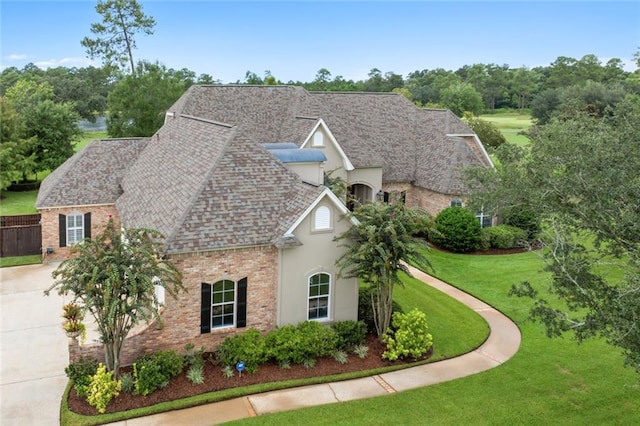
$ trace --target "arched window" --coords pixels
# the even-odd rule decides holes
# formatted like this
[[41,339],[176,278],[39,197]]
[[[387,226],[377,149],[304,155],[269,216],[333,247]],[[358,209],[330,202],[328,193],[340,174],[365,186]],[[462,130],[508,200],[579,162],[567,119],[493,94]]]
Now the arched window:
[[308,283],[309,288],[308,309],[308,320],[317,320],[329,318],[329,301],[331,282],[331,278],[329,274],[325,273],[318,273],[310,276]]
[[315,132],[313,136],[313,142],[312,146],[324,146],[324,134],[322,133],[323,132],[319,130]]
[[321,206],[316,209],[315,214],[314,226],[314,230],[331,230],[331,209],[326,206]]

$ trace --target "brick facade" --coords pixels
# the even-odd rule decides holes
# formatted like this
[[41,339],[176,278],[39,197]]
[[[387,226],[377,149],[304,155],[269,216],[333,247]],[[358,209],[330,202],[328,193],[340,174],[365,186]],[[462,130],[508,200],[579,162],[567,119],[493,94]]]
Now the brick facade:
[[70,247],[60,247],[59,224],[59,214],[67,215],[73,213],[78,213],[82,214],[91,213],[91,235],[93,236],[102,233],[110,217],[114,219],[118,227],[119,225],[119,216],[117,211],[115,205],[101,205],[99,206],[69,207],[61,208],[45,208],[40,210],[41,214],[42,244],[43,252],[49,247],[53,248],[53,253],[46,256],[47,260],[64,260],[69,254]]
[[[165,306],[161,313],[162,325],[154,323],[126,339],[121,354],[121,365],[129,365],[142,353],[160,350],[175,350],[182,354],[187,343],[193,343],[196,348],[203,347],[205,351],[212,351],[228,336],[240,333],[250,328],[256,328],[264,333],[274,329],[276,324],[277,294],[277,249],[273,247],[256,247],[242,249],[195,253],[171,256],[171,259],[183,273],[183,285],[187,291],[180,293],[176,300],[167,294],[165,300]],[[247,328],[237,328],[233,327],[214,329],[210,333],[200,334],[201,283],[206,282],[212,284],[223,279],[236,281],[247,277]],[[95,343],[81,346],[70,345],[70,360],[75,360],[82,356],[92,356],[104,361],[103,346]]]
[[406,191],[406,207],[420,207],[426,209],[429,213],[435,217],[442,210],[450,206],[453,199],[463,199],[460,196],[450,195],[440,193],[420,187],[414,186],[409,183],[404,183],[400,182],[396,183],[385,183],[383,186],[383,192],[395,193],[396,192],[400,193]]

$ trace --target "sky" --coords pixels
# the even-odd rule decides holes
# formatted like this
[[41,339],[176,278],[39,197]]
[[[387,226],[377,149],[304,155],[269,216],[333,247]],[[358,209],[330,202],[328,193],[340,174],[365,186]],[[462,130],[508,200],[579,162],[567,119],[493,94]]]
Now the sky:
[[[279,80],[311,82],[322,67],[329,70],[332,78],[340,76],[348,80],[364,80],[373,68],[406,76],[416,70],[443,68],[451,71],[475,63],[507,65],[511,68],[548,66],[560,56],[578,59],[593,53],[604,64],[611,58],[620,58],[628,71],[636,70],[632,55],[640,49],[640,1],[433,1],[296,1],[138,0],[145,14],[157,20],[153,36],[137,34],[134,59],[159,62],[169,68],[179,69],[186,68],[199,75],[205,73],[224,83],[243,82],[247,70],[263,77],[267,70]],[[0,0],[0,68],[15,67],[21,70],[28,62],[43,68],[59,66],[73,67],[100,66],[100,60],[90,60],[80,42],[85,36],[94,37],[90,30],[91,23],[102,21],[93,0],[58,1]]]

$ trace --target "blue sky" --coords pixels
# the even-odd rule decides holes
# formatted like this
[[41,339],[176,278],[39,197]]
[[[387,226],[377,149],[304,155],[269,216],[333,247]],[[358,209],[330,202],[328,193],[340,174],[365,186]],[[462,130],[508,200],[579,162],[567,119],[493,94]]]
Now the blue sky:
[[[368,1],[292,1],[284,2],[139,0],[144,12],[157,21],[153,36],[138,35],[134,59],[160,62],[170,68],[187,68],[199,74],[206,73],[225,83],[243,81],[247,70],[263,76],[266,69],[282,81],[312,81],[320,68],[327,68],[333,75],[356,80],[365,79],[372,67],[405,75],[416,70],[441,68],[452,70],[475,63],[507,64],[512,68],[550,65],[559,55],[578,59],[587,54],[594,54],[604,63],[612,57],[621,58],[627,65],[626,70],[635,70],[631,57],[640,47],[640,1],[611,2],[547,1],[422,1],[400,2]],[[90,24],[101,20],[95,9],[95,1],[22,1],[0,0],[0,67],[22,67],[31,62],[42,68],[53,66],[81,67],[100,64],[88,60],[80,42],[84,36],[91,36]]]

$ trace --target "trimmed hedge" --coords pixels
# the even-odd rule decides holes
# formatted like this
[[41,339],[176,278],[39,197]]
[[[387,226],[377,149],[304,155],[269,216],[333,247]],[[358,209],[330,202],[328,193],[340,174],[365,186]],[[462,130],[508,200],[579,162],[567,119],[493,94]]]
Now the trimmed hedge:
[[499,225],[497,226],[484,228],[482,231],[482,248],[485,249],[491,248],[502,249],[507,249],[524,246],[527,240],[527,231],[510,225]]
[[436,231],[432,237],[432,241],[437,245],[443,249],[458,253],[465,253],[474,251],[479,249],[482,241],[482,229],[478,219],[470,210],[462,207],[448,207],[440,212],[435,219],[435,229]]

